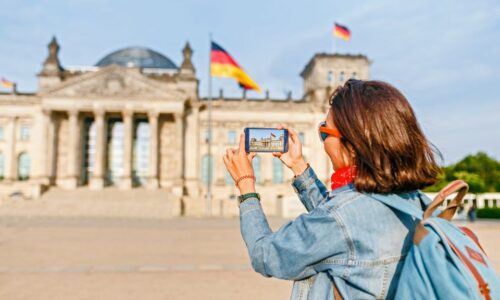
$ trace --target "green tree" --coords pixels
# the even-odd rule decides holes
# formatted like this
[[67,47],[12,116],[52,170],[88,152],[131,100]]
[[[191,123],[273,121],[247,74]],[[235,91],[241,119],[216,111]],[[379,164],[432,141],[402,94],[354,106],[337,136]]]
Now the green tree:
[[470,173],[464,171],[454,172],[454,177],[461,180],[465,181],[469,186],[469,192],[474,193],[482,193],[487,192],[486,186],[484,181],[478,174]]
[[450,182],[459,179],[463,180],[469,184],[469,191],[474,193],[491,192],[500,191],[500,163],[482,151],[475,154],[467,156],[455,164],[443,167],[438,183],[431,187],[425,189],[426,192],[436,192],[440,190]]
[[438,182],[432,186],[428,187],[424,189],[424,192],[438,192],[443,188],[450,182],[446,179],[445,168],[441,169],[443,170],[441,174],[440,174],[438,178]]
[[484,192],[494,192],[498,189],[500,181],[500,163],[493,158],[488,156],[485,152],[479,152],[476,154],[467,156],[452,167],[452,173],[461,172],[465,172],[478,175],[482,179],[484,183],[485,188]]

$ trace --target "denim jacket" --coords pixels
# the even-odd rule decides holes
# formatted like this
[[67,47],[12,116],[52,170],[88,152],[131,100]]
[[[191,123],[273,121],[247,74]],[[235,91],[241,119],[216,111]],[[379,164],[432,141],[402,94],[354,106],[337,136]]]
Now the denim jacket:
[[[352,185],[346,185],[329,192],[309,166],[304,173],[295,178],[292,185],[308,212],[285,224],[276,233],[271,230],[258,199],[250,198],[240,204],[240,220],[241,232],[249,253],[253,269],[266,277],[273,277],[294,281],[291,299],[325,300],[333,298],[332,280],[344,299],[392,299],[404,259],[412,244],[412,236],[418,221],[409,216],[394,210],[374,199],[369,194],[357,192]],[[382,195],[396,201],[408,201],[423,210],[431,201],[420,190],[407,193]]]

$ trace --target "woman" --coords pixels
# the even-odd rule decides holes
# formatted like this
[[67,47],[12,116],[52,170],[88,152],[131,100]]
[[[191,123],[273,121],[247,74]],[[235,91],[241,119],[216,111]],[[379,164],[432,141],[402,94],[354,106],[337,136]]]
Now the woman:
[[295,131],[289,128],[289,150],[285,153],[272,153],[292,170],[295,176],[292,184],[308,212],[281,227],[278,231],[272,233],[260,204],[259,195],[255,193],[255,180],[251,162],[256,153],[246,154],[244,148],[244,133],[240,137],[239,149],[228,149],[223,159],[226,167],[240,190],[240,210],[241,232],[249,252],[253,269],[267,277],[275,277],[294,281],[291,299],[331,299],[335,298],[354,299],[393,298],[402,264],[412,242],[412,237],[417,221],[411,217],[393,210],[370,196],[375,193],[394,201],[407,201],[423,210],[430,200],[419,190],[436,183],[439,172],[430,144],[420,129],[412,109],[405,97],[395,88],[384,82],[355,80],[351,79],[333,93],[326,119],[318,129],[326,153],[329,157],[335,171],[332,177],[332,191],[328,191],[302,157],[302,147]]

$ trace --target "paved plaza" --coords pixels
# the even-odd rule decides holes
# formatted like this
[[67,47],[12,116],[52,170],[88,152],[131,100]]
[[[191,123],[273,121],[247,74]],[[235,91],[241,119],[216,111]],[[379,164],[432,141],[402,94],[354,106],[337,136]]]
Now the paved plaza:
[[[176,218],[165,220],[105,219],[77,218],[51,218],[1,217],[0,222],[0,299],[195,299],[289,299],[292,282],[263,277],[251,269],[246,249],[240,235],[238,219],[210,219]],[[496,269],[500,271],[500,222],[481,221],[469,225],[479,236]],[[276,229],[289,220],[283,219],[270,219],[271,226]]]

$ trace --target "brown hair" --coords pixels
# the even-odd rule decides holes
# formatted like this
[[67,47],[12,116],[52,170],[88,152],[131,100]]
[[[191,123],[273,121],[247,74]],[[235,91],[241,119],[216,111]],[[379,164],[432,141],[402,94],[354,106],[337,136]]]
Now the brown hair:
[[406,192],[424,188],[436,183],[440,170],[434,158],[434,152],[441,156],[437,149],[426,139],[417,121],[414,113],[409,103],[399,90],[387,83],[379,81],[366,81],[350,79],[344,85],[337,88],[330,98],[330,102],[334,124],[342,135],[341,141],[344,146],[355,153],[354,162],[357,172],[354,182],[357,191],[381,193],[393,193]]

